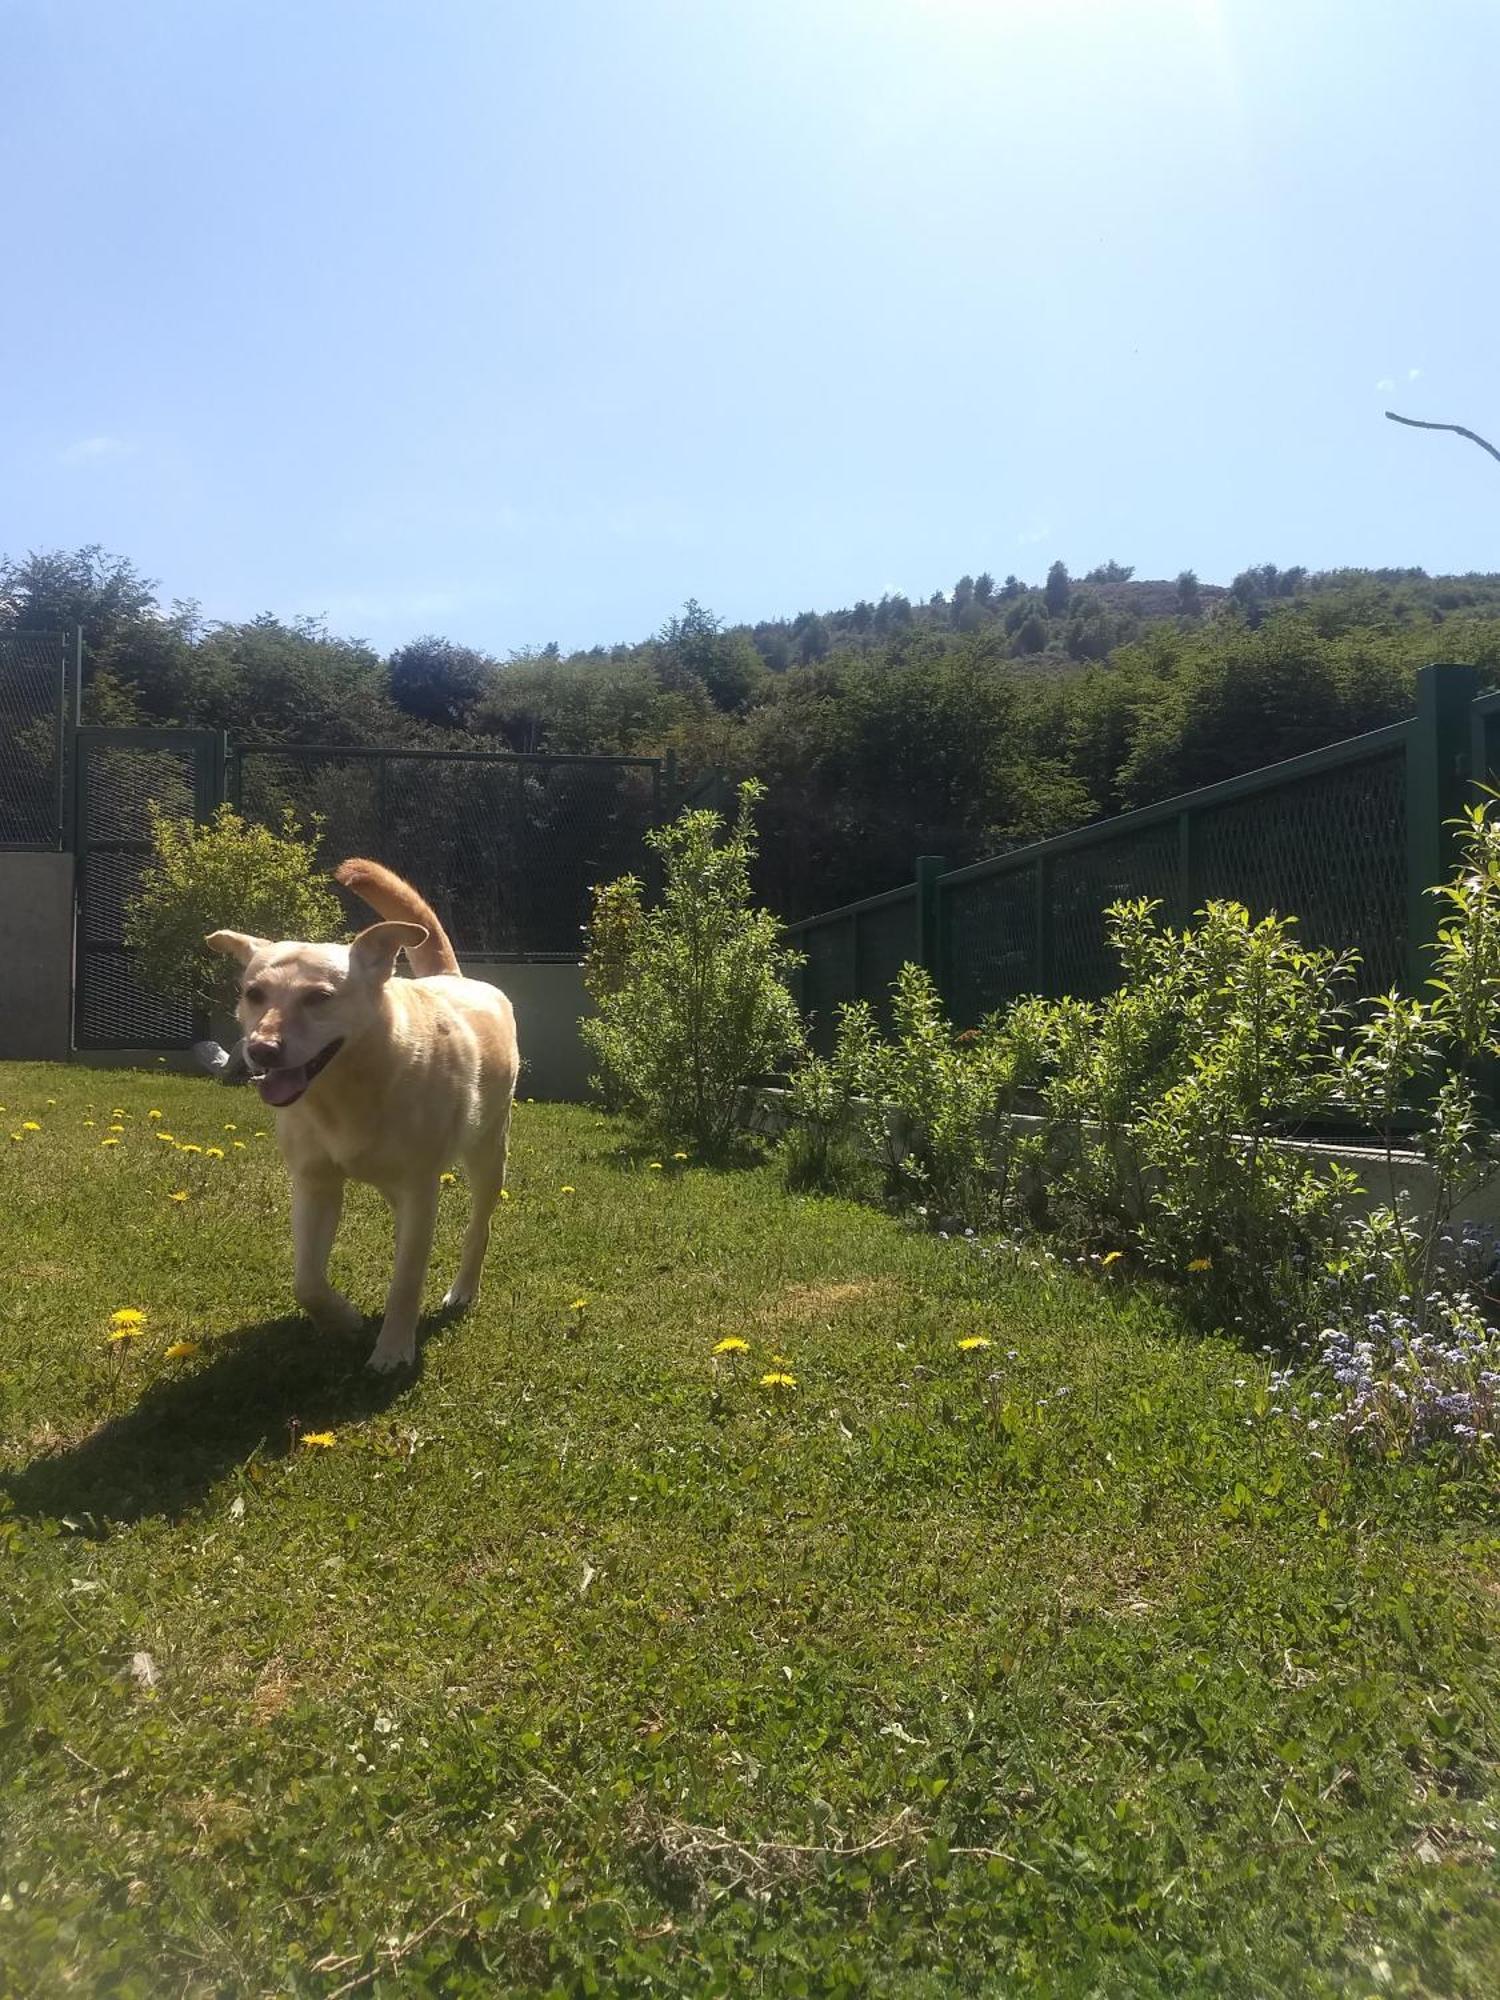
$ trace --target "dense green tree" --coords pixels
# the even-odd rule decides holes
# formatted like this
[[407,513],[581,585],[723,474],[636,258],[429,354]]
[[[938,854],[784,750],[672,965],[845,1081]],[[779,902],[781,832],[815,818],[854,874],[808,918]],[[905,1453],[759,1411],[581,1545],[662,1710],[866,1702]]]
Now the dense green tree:
[[363,643],[330,635],[320,618],[285,620],[267,614],[245,623],[214,625],[190,651],[197,679],[190,713],[181,719],[224,729],[247,741],[357,744],[410,740],[413,727],[390,700],[388,668],[378,654]]
[[766,668],[753,644],[742,633],[726,631],[719,619],[694,599],[688,600],[680,617],[672,618],[659,635],[659,658],[663,679],[671,686],[682,688],[688,675],[699,680],[718,709],[741,711],[753,700],[765,681]]
[[468,726],[471,714],[489,688],[499,664],[486,654],[438,637],[426,636],[407,643],[389,656],[390,690],[397,707],[414,719],[437,727],[462,730]]
[[[1059,562],[1045,591],[968,575],[928,606],[893,592],[847,609],[730,628],[692,600],[650,640],[564,656],[555,645],[498,661],[437,635],[413,641],[386,658],[307,619],[207,625],[194,604],[160,605],[155,586],[128,561],[92,547],[0,561],[0,630],[64,630],[82,623],[88,643],[85,718],[99,722],[200,724],[228,730],[239,742],[423,743],[614,755],[676,754],[686,784],[717,768],[769,781],[761,865],[764,890],[785,913],[815,909],[907,880],[917,851],[943,852],[955,861],[1235,774],[1411,713],[1414,673],[1432,658],[1471,661],[1500,683],[1500,576],[1431,577],[1418,569],[1310,573],[1263,563],[1241,572],[1227,592],[1184,572],[1174,581],[1138,581],[1106,563],[1076,592]],[[461,792],[464,812],[516,814],[520,795],[503,768]],[[563,850],[574,838],[566,787],[539,788],[535,808]],[[494,871],[493,853],[475,847],[462,868]],[[321,801],[335,806],[344,774],[327,771]],[[412,841],[430,810],[412,797]]]

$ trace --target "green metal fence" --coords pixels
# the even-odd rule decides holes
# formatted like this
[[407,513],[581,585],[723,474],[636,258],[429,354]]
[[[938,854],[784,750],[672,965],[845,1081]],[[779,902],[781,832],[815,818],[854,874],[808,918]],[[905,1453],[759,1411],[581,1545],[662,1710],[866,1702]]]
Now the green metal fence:
[[1454,840],[1450,822],[1477,781],[1500,775],[1500,695],[1479,695],[1476,669],[1441,665],[1422,670],[1414,718],[1180,797],[953,871],[923,856],[912,884],[788,926],[791,940],[806,956],[798,995],[818,1046],[828,1045],[838,1004],[863,997],[885,1017],[890,981],[906,959],[925,965],[937,980],[952,1019],[962,1027],[1024,995],[1097,997],[1115,983],[1117,971],[1106,941],[1104,913],[1112,902],[1149,896],[1180,924],[1210,899],[1233,898],[1260,915],[1272,910],[1297,916],[1306,942],[1360,953],[1366,990],[1421,983],[1437,911],[1426,890],[1446,872]]
[[76,720],[81,654],[81,633],[0,632],[0,848],[57,849],[65,844],[71,809],[68,788],[70,775],[65,734],[70,715]]
[[416,882],[443,917],[458,949],[471,955],[579,959],[592,886],[629,871],[650,879],[654,863],[644,836],[666,816],[663,763],[651,758],[299,745],[238,745],[229,749],[228,796],[248,817],[274,824],[288,806],[306,823],[315,813],[321,820],[321,852],[331,860],[358,853],[383,861]]

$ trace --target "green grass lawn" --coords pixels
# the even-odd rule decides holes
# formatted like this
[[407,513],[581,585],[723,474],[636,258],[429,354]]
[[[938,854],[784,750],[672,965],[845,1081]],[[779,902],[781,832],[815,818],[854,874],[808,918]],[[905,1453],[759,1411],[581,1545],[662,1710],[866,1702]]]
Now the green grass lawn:
[[[1494,1767],[1500,1740],[1500,1532],[1481,1479],[1315,1458],[1264,1410],[1265,1364],[1225,1340],[1186,1337],[1151,1296],[922,1236],[870,1210],[783,1194],[772,1168],[722,1174],[633,1152],[611,1121],[580,1110],[523,1105],[483,1303],[470,1319],[429,1324],[416,1381],[377,1381],[291,1309],[287,1186],[255,1095],[157,1074],[0,1066],[0,1689],[0,1977],[5,1995],[658,1993],[1487,1994],[1500,1990]],[[334,1279],[373,1310],[390,1267],[389,1226],[374,1196],[353,1194]],[[429,1298],[439,1298],[456,1255],[465,1195],[446,1193]],[[109,1345],[112,1311],[143,1310],[141,1335]]]

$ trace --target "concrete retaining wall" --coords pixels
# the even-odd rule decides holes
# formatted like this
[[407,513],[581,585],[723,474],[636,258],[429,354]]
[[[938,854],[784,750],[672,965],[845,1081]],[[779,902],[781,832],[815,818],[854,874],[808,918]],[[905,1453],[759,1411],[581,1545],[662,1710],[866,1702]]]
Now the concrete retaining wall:
[[70,1055],[73,928],[73,856],[59,852],[0,851],[0,1059],[66,1061]]
[[583,1101],[589,1096],[588,1080],[593,1064],[577,1029],[581,1019],[593,1010],[584,991],[582,965],[561,963],[526,963],[464,956],[460,962],[464,975],[496,985],[507,994],[515,1010],[522,1063],[519,1095],[546,1101]]
[[[1355,1176],[1361,1192],[1350,1200],[1351,1212],[1366,1214],[1399,1200],[1416,1214],[1429,1210],[1438,1196],[1438,1178],[1431,1163],[1417,1152],[1399,1151],[1388,1156],[1384,1148],[1321,1140],[1285,1139],[1269,1143],[1306,1159],[1323,1170],[1336,1166]],[[784,1090],[769,1087],[745,1093],[740,1116],[746,1128],[773,1140],[780,1138],[791,1122],[786,1110]],[[1454,1206],[1452,1220],[1458,1224],[1471,1222],[1500,1230],[1500,1173],[1470,1191]],[[1019,1112],[1012,1117],[1017,1136],[1032,1138],[1044,1130],[1042,1117]],[[886,1124],[898,1146],[904,1147],[910,1127],[895,1108],[886,1113]]]

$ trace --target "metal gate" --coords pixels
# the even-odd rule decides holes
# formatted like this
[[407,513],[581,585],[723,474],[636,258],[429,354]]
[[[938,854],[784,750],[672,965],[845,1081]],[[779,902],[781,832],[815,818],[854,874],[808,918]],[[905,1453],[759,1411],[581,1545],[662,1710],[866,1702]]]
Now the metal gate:
[[79,1050],[179,1049],[203,1028],[190,1003],[160,997],[140,981],[124,941],[124,913],[151,852],[150,807],[179,818],[206,819],[224,796],[225,737],[211,729],[76,729],[75,839],[77,870],[73,1043]]

